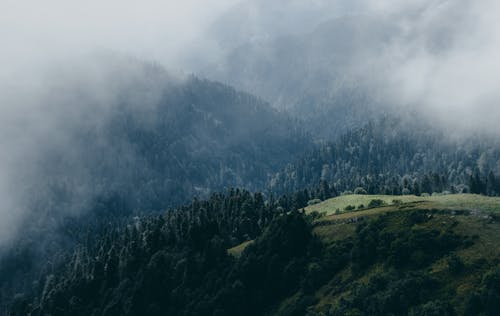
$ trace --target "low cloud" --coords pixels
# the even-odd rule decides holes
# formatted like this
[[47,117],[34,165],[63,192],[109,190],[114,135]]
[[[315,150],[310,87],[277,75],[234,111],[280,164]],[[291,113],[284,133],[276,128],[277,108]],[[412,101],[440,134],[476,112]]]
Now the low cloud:
[[[296,0],[266,1],[209,0],[167,1],[154,0],[140,1],[65,1],[61,0],[29,1],[4,0],[0,2],[0,37],[3,41],[0,56],[0,191],[0,245],[11,237],[27,215],[21,188],[33,186],[38,175],[35,166],[39,153],[54,146],[71,146],[69,135],[72,129],[82,123],[97,124],[105,115],[105,104],[113,103],[113,81],[100,73],[98,64],[85,62],[87,57],[97,51],[106,51],[161,63],[174,72],[197,71],[207,64],[222,61],[237,47],[246,43],[268,43],[280,37],[304,36],[326,21],[346,17],[353,19],[369,16],[389,26],[391,34],[381,47],[364,47],[362,43],[350,46],[354,51],[346,51],[352,73],[345,74],[362,77],[372,86],[373,97],[400,108],[415,107],[433,119],[452,128],[481,131],[500,135],[500,89],[500,4],[495,0],[474,1],[456,0],[452,1],[424,0],[400,1],[395,0],[315,1],[306,2]],[[45,103],[55,90],[73,93],[60,95],[55,105]],[[89,192],[83,186],[80,197],[88,196]],[[337,45],[336,38],[325,38],[332,45]],[[74,89],[83,83],[83,90]],[[211,72],[205,72],[204,76],[211,77]]]
[[420,12],[417,16],[407,17],[401,20],[402,36],[394,41],[386,50],[384,57],[390,66],[386,74],[388,83],[385,93],[388,99],[398,105],[415,105],[429,116],[460,130],[462,129],[500,133],[500,129],[497,123],[500,118],[500,91],[498,85],[500,78],[500,6],[496,1],[469,2],[461,1],[443,1],[438,5],[431,6]]

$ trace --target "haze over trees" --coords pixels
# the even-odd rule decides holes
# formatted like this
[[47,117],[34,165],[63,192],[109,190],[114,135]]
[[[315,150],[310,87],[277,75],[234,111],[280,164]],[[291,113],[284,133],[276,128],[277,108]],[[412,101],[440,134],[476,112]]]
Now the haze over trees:
[[1,2],[0,111],[0,314],[40,316],[73,315],[310,315],[459,315],[496,316],[500,310],[500,149],[499,106],[500,6],[493,0],[477,2],[429,0],[407,1],[342,0],[326,1],[208,0],[162,1],[150,0],[135,4],[115,0],[75,2],[56,0],[41,4]]

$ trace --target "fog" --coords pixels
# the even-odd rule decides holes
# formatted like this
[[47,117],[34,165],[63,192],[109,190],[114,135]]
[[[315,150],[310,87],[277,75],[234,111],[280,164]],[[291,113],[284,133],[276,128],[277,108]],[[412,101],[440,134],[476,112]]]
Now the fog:
[[497,1],[470,2],[466,1],[445,1],[425,10],[416,18],[403,20],[406,38],[410,38],[402,45],[396,43],[390,46],[388,56],[396,61],[389,72],[390,90],[386,92],[398,104],[414,104],[446,123],[457,130],[462,128],[481,130],[498,134],[500,130],[496,122],[500,119],[500,93],[497,88],[500,81],[500,62],[498,58],[500,51],[500,7]]
[[[47,208],[57,209],[51,216],[64,212],[77,215],[100,188],[91,179],[84,164],[81,149],[75,149],[74,135],[83,125],[99,127],[106,119],[109,104],[116,104],[117,92],[133,85],[151,85],[151,82],[141,82],[144,78],[141,67],[126,59],[130,57],[169,65],[172,72],[179,73],[183,71],[173,61],[188,41],[192,41],[230,1],[205,1],[202,7],[198,1],[79,1],[50,0],[44,1],[0,1],[0,38],[2,42],[0,53],[0,111],[0,217],[0,247],[14,237],[25,219],[43,226],[54,220],[45,218],[45,214],[32,214],[35,204],[37,213]],[[54,202],[48,188],[53,177],[75,191],[60,205],[50,205]],[[138,90],[144,92],[139,103],[143,106],[153,103],[157,93],[153,86]],[[64,153],[62,157],[53,157],[53,164],[47,164],[51,150],[55,153]],[[69,174],[47,177],[47,172],[54,173],[64,171]],[[96,139],[96,147],[106,147]],[[109,61],[117,61],[113,66]]]
[[[258,54],[266,54],[266,45],[278,45],[274,40],[289,36],[308,37],[320,24],[347,16],[359,25],[368,16],[378,24],[384,24],[387,38],[368,29],[359,28],[356,32],[364,32],[364,42],[356,43],[346,52],[350,66],[346,75],[369,81],[383,97],[384,101],[399,106],[413,104],[432,112],[438,117],[465,125],[479,125],[495,131],[499,112],[496,102],[500,93],[495,89],[500,77],[498,55],[500,48],[500,9],[498,3],[492,0],[473,2],[460,0],[448,1],[441,0],[381,1],[366,0],[346,1],[313,0],[309,1],[284,0],[266,1],[259,0],[243,1],[232,0],[194,1],[98,1],[72,2],[57,0],[39,2],[31,1],[23,2],[8,0],[1,3],[0,37],[2,41],[0,83],[3,88],[14,89],[13,85],[21,86],[24,95],[32,93],[33,87],[44,88],[39,75],[62,60],[77,62],[78,58],[97,51],[112,51],[150,61],[159,62],[173,72],[200,73],[206,77],[220,79],[236,85],[243,80],[250,82],[240,86],[267,99],[272,97],[251,83],[263,79],[241,65],[222,76],[212,72],[214,63],[220,70],[238,47],[260,47]],[[324,37],[325,44],[334,50],[344,39]],[[322,66],[332,72],[346,65],[334,64]],[[269,56],[257,56],[256,62],[265,62]],[[287,71],[293,74],[295,70],[291,64]],[[346,35],[358,38],[360,34],[350,33]],[[322,56],[312,55],[319,61]],[[376,39],[367,43],[370,36]],[[325,50],[316,53],[327,55]],[[343,34],[338,29],[334,35]],[[459,119],[468,115],[467,121]],[[359,52],[370,52],[368,56]]]
[[[0,183],[0,244],[12,237],[28,213],[20,188],[40,184],[32,179],[40,176],[34,168],[39,152],[55,146],[71,146],[66,137],[81,119],[87,124],[97,124],[106,114],[106,106],[113,98],[113,79],[101,76],[97,68],[106,66],[88,60],[103,52],[159,63],[178,76],[189,73],[198,73],[209,78],[219,79],[256,94],[276,105],[284,94],[297,92],[287,79],[307,74],[309,83],[304,89],[322,94],[333,91],[331,82],[313,73],[342,70],[344,79],[351,77],[369,87],[377,104],[384,104],[401,109],[419,109],[427,116],[458,131],[477,130],[500,135],[500,88],[500,4],[493,0],[473,1],[439,1],[435,0],[391,1],[359,0],[355,1],[289,0],[263,1],[210,0],[200,1],[130,1],[65,1],[61,0],[33,1],[3,0],[0,4],[0,38],[2,42],[0,54]],[[325,23],[347,17],[353,26],[368,18],[375,25],[384,25],[375,31],[388,34],[358,33],[371,31],[365,27],[356,28],[344,38],[324,37],[325,47],[305,57],[298,68],[289,64],[279,78],[264,88],[260,82],[268,78],[235,60],[229,61],[239,49],[254,55],[254,63],[277,60],[266,55],[270,45],[279,46],[281,38],[296,43],[308,43],[306,39]],[[342,52],[342,57],[326,65],[321,64],[322,53],[329,62],[328,51],[353,38],[357,39]],[[59,102],[45,104],[53,92],[76,91],[74,87],[83,81],[85,85],[78,96],[63,94]],[[85,178],[85,172],[79,167],[76,155],[73,162],[78,177]],[[89,195],[84,186],[77,200],[83,203]],[[344,34],[336,25],[335,34]],[[130,68],[124,75],[135,73]],[[323,82],[329,83],[323,87],[317,87]],[[306,51],[299,46],[296,52]],[[307,68],[311,64],[318,68]]]
[[[109,112],[118,102],[118,98],[123,95],[123,90],[134,88],[138,93],[130,95],[141,99],[141,107],[147,107],[154,103],[159,93],[154,84],[146,80],[141,65],[114,55],[90,55],[85,58],[78,58],[78,64],[59,61],[58,66],[34,75],[24,81],[22,85],[18,82],[2,86],[0,97],[2,108],[0,139],[1,152],[0,157],[0,210],[2,217],[0,224],[0,246],[18,233],[18,227],[26,220],[30,221],[30,229],[51,229],[58,222],[57,215],[75,215],[81,212],[103,186],[95,179],[96,175],[88,165],[88,154],[109,153],[109,149],[120,145],[107,143],[109,138],[104,137],[102,128],[110,119]],[[123,145],[121,155],[126,161],[135,159],[130,148]],[[93,143],[90,147],[78,134],[90,132],[83,137],[93,137]],[[106,164],[105,158],[99,157],[93,160]],[[117,172],[119,165],[110,169],[106,172]],[[141,89],[147,83],[149,89]],[[109,61],[112,57],[117,66]],[[125,168],[122,175],[128,174]]]
[[278,107],[289,107],[309,93],[321,101],[325,96],[334,100],[340,86],[363,87],[363,93],[367,91],[375,106],[387,105],[392,109],[407,111],[417,110],[435,122],[457,132],[485,132],[497,135],[500,131],[496,123],[500,117],[499,92],[496,88],[499,82],[500,26],[500,8],[498,2],[490,0],[475,2],[458,0],[372,1],[289,1],[268,3],[264,1],[246,2],[233,8],[215,22],[215,27],[208,30],[205,38],[213,38],[219,53],[208,68],[198,67],[198,71],[267,98]]

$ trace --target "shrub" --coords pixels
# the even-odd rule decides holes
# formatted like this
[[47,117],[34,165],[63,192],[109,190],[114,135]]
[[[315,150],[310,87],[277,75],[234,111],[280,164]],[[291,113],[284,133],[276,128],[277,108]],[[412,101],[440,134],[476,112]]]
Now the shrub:
[[392,200],[392,204],[397,205],[401,205],[402,204],[402,200],[397,199],[393,199],[395,200]]
[[373,208],[382,206],[386,203],[383,200],[379,199],[374,199],[370,201],[368,205],[369,208]]
[[355,210],[355,206],[351,205],[349,205],[345,207],[346,212],[347,211],[350,211]]

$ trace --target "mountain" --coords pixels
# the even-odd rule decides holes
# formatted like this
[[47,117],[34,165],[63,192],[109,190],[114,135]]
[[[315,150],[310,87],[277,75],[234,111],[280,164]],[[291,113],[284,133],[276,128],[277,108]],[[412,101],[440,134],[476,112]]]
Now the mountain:
[[345,191],[361,190],[373,194],[431,194],[445,191],[454,193],[467,192],[495,195],[500,195],[500,146],[497,140],[483,135],[463,135],[452,137],[449,130],[444,130],[423,120],[419,120],[417,115],[413,119],[403,118],[395,119],[388,117],[370,122],[364,127],[346,133],[333,142],[325,142],[288,165],[272,177],[268,184],[270,191],[284,193],[315,187],[313,196],[322,199]]
[[[346,201],[327,201],[320,205],[329,215],[322,215],[309,206],[307,214],[283,209],[276,201],[264,202],[261,195],[233,189],[225,195],[215,195],[205,201],[195,201],[189,206],[154,217],[138,219],[128,225],[111,229],[95,243],[80,246],[57,274],[45,276],[36,285],[36,297],[17,295],[12,315],[212,315],[442,315],[496,315],[500,295],[498,262],[500,254],[495,242],[498,238],[499,199],[468,195],[448,196],[444,199],[415,202],[418,197],[394,198],[388,203],[378,197],[362,196],[369,203],[360,210],[335,212],[330,207]],[[453,203],[457,198],[466,203]]]
[[54,131],[47,132],[40,141],[44,147],[37,155],[36,170],[30,176],[35,179],[35,190],[43,189],[48,194],[32,204],[49,203],[51,194],[60,195],[53,198],[82,199],[87,200],[117,196],[132,209],[160,209],[186,202],[194,196],[206,196],[210,192],[233,186],[243,186],[252,189],[262,188],[269,174],[276,171],[305,148],[311,147],[310,139],[289,117],[274,110],[262,100],[224,85],[190,76],[186,78],[174,78],[159,66],[132,60],[119,59],[112,62],[100,60],[91,64],[94,69],[83,72],[68,70],[56,74],[60,81],[43,102],[54,115]]
[[[0,292],[0,301],[5,302],[16,293],[31,288],[30,280],[44,268],[35,262],[48,260],[57,266],[57,256],[106,228],[109,223],[119,223],[134,215],[158,212],[187,203],[194,197],[205,198],[214,192],[237,186],[255,190],[263,190],[269,176],[276,172],[305,149],[313,147],[311,140],[293,120],[273,109],[264,101],[222,84],[190,76],[185,78],[174,77],[157,65],[127,58],[105,56],[89,60],[84,66],[55,69],[50,74],[43,95],[38,100],[41,110],[27,117],[33,121],[18,123],[20,138],[12,147],[12,152],[27,150],[14,160],[9,176],[17,198],[18,234],[0,248],[1,268],[12,267],[8,272],[0,272],[0,287],[7,292]],[[29,146],[23,147],[23,138],[30,139]]]
[[[213,36],[220,47],[224,57],[211,63],[197,66],[197,71],[222,82],[226,82],[240,89],[250,92],[267,100],[276,108],[288,110],[303,121],[311,133],[321,138],[331,139],[340,135],[347,129],[358,127],[368,117],[376,117],[389,110],[381,92],[382,79],[387,67],[382,59],[375,62],[368,57],[378,55],[383,56],[393,42],[402,38],[402,30],[391,21],[383,17],[358,14],[327,18],[328,14],[310,13],[317,18],[297,30],[292,26],[278,28],[275,32],[271,29],[264,33],[251,29],[252,21],[247,22],[250,30],[235,28],[230,30],[232,41],[224,40],[227,32],[217,31]],[[239,8],[242,16],[245,12],[259,21],[267,18],[279,16],[279,10],[262,12],[253,8]],[[280,33],[280,29],[289,30]],[[252,36],[246,35],[251,30]],[[233,43],[240,43],[237,47]]]

